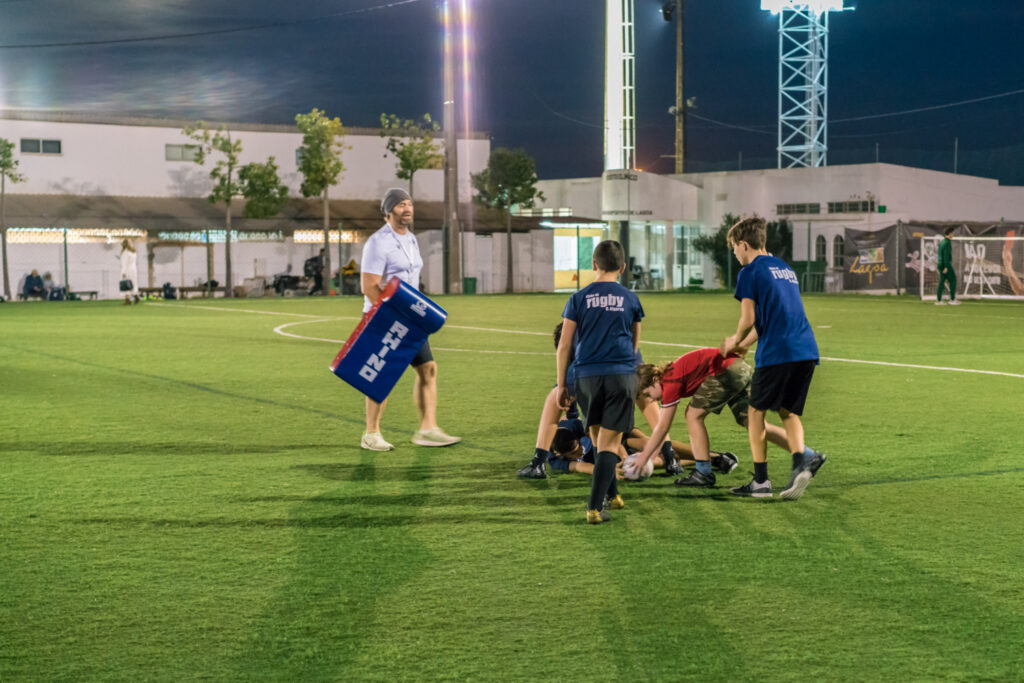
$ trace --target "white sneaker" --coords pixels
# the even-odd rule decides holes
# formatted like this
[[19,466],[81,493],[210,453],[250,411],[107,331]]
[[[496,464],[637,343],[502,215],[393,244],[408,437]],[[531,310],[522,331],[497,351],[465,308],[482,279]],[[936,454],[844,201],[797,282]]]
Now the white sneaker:
[[960,305],[960,300],[953,300],[949,302],[949,305]]
[[946,305],[946,302],[939,300],[935,302],[935,305]]
[[393,445],[384,440],[380,432],[364,433],[361,440],[361,448],[374,451],[389,451],[394,449]]
[[439,427],[435,427],[427,430],[420,430],[415,433],[412,439],[412,443],[422,446],[437,447],[448,446],[460,442],[462,438],[452,436],[447,434]]

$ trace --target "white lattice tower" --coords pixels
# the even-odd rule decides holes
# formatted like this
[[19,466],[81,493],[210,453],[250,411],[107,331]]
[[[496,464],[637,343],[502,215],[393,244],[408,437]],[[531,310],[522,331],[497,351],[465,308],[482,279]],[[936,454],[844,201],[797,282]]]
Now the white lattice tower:
[[779,15],[778,160],[778,168],[827,166],[828,17],[830,12],[843,10],[843,0],[762,0],[761,8]]

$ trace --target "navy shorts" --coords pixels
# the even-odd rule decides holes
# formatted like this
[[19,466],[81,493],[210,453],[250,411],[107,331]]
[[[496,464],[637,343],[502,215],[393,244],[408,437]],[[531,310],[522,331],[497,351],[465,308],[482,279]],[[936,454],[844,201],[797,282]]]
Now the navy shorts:
[[633,429],[635,399],[638,380],[636,373],[616,375],[601,375],[576,378],[577,400],[588,430],[593,426],[599,426],[609,430],[626,433]]
[[751,382],[749,403],[754,409],[762,411],[776,411],[783,409],[798,416],[802,414],[817,360],[806,360],[755,368]]
[[410,364],[413,368],[418,366],[434,360],[428,341],[426,341],[412,360]]

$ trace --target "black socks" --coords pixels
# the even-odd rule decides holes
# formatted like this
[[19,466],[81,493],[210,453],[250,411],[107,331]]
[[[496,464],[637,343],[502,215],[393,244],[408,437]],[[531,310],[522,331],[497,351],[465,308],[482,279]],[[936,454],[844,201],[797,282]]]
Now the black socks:
[[618,457],[612,451],[601,451],[596,455],[593,478],[592,488],[588,504],[588,510],[602,510],[605,496],[613,497],[619,494],[615,482],[615,475],[616,467],[619,461]]

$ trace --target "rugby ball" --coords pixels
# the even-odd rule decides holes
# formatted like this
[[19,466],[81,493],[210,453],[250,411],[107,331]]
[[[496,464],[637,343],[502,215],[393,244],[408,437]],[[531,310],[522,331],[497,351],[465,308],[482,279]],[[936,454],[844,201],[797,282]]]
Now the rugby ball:
[[627,457],[624,464],[625,478],[634,481],[642,481],[651,477],[654,471],[654,457],[648,459],[646,464],[641,472],[637,473],[633,466],[636,460],[636,454],[632,454]]

